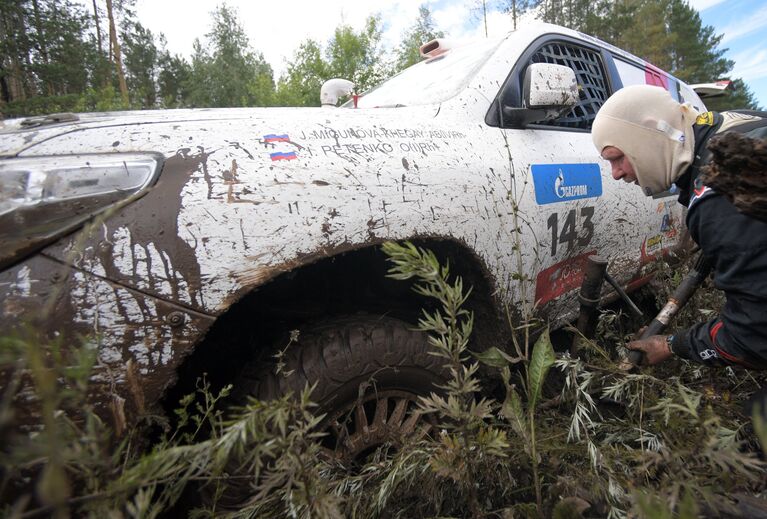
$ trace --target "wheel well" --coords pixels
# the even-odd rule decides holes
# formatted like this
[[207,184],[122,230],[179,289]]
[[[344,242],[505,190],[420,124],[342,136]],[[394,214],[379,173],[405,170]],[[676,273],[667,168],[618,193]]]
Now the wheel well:
[[[389,265],[380,247],[375,245],[325,258],[282,274],[265,285],[256,288],[236,302],[216,320],[205,337],[179,368],[177,383],[166,392],[164,403],[166,410],[173,409],[183,395],[194,391],[196,381],[204,372],[214,391],[232,381],[245,361],[259,355],[272,355],[277,347],[286,345],[288,332],[309,323],[337,316],[363,312],[371,314],[388,315],[416,325],[422,308],[431,309],[435,305],[411,290],[412,283],[393,280],[386,277]],[[420,239],[412,240],[415,245],[433,250],[441,263],[449,260],[451,275],[462,276],[465,289],[473,288],[465,307],[474,312],[475,320],[473,342],[478,345],[497,345],[506,327],[502,325],[500,306],[495,301],[492,277],[480,259],[462,243],[450,240]]]

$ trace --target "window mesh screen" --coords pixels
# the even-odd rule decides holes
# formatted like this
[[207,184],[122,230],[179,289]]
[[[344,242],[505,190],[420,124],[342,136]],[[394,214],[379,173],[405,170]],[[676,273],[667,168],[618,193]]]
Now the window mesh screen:
[[549,63],[567,66],[575,72],[577,82],[579,87],[580,101],[570,112],[556,120],[543,124],[584,129],[590,129],[597,112],[608,96],[608,88],[599,53],[569,44],[558,42],[553,42],[542,47],[530,58],[530,63]]

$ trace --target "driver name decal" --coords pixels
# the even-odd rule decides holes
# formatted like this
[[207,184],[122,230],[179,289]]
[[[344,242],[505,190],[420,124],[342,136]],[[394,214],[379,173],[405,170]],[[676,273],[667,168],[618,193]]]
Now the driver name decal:
[[531,169],[535,191],[536,202],[540,205],[562,202],[586,198],[598,197],[602,195],[601,173],[598,164],[592,163],[580,163],[576,164],[537,164],[531,165]]

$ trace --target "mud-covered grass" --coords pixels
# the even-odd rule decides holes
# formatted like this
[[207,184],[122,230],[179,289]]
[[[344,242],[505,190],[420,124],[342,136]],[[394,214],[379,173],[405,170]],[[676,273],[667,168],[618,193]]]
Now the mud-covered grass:
[[[311,402],[311,390],[270,402],[253,401],[234,411],[223,406],[229,387],[214,395],[205,380],[179,403],[173,426],[167,423],[152,448],[144,448],[147,426],[138,427],[118,443],[87,402],[87,382],[94,349],[87,344],[64,356],[56,346],[30,334],[0,341],[5,380],[0,412],[3,517],[225,517],[598,517],[752,517],[767,489],[763,451],[767,441],[766,421],[750,417],[745,403],[765,381],[764,375],[737,369],[707,370],[677,359],[630,375],[619,367],[635,325],[616,308],[601,314],[597,339],[582,342],[579,359],[555,352],[546,330],[533,343],[528,332],[542,323],[512,326],[513,344],[503,351],[492,348],[477,356],[467,348],[473,325],[472,314],[462,308],[468,290],[431,253],[410,246],[386,245],[395,278],[414,280],[422,293],[440,301],[439,310],[424,315],[419,327],[431,335],[434,350],[453,370],[445,391],[422,400],[421,411],[432,415],[439,425],[433,432],[371,455],[362,466],[346,467],[323,454],[318,440],[316,408]],[[27,386],[23,399],[35,399],[45,427],[35,434],[19,434],[13,429],[14,393]],[[675,322],[679,328],[708,317],[721,305],[721,293],[704,286]],[[662,302],[684,273],[662,267],[652,293]],[[479,378],[480,364],[491,376]]]

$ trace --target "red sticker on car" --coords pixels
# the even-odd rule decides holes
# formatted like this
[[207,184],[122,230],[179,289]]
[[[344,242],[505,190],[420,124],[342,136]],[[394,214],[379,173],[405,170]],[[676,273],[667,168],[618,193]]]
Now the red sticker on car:
[[538,273],[536,280],[536,293],[535,298],[538,305],[542,305],[557,298],[563,294],[581,286],[583,280],[587,258],[597,252],[593,250],[557,263]]
[[650,64],[646,64],[645,73],[645,81],[647,85],[658,86],[668,90],[668,79],[664,72]]

